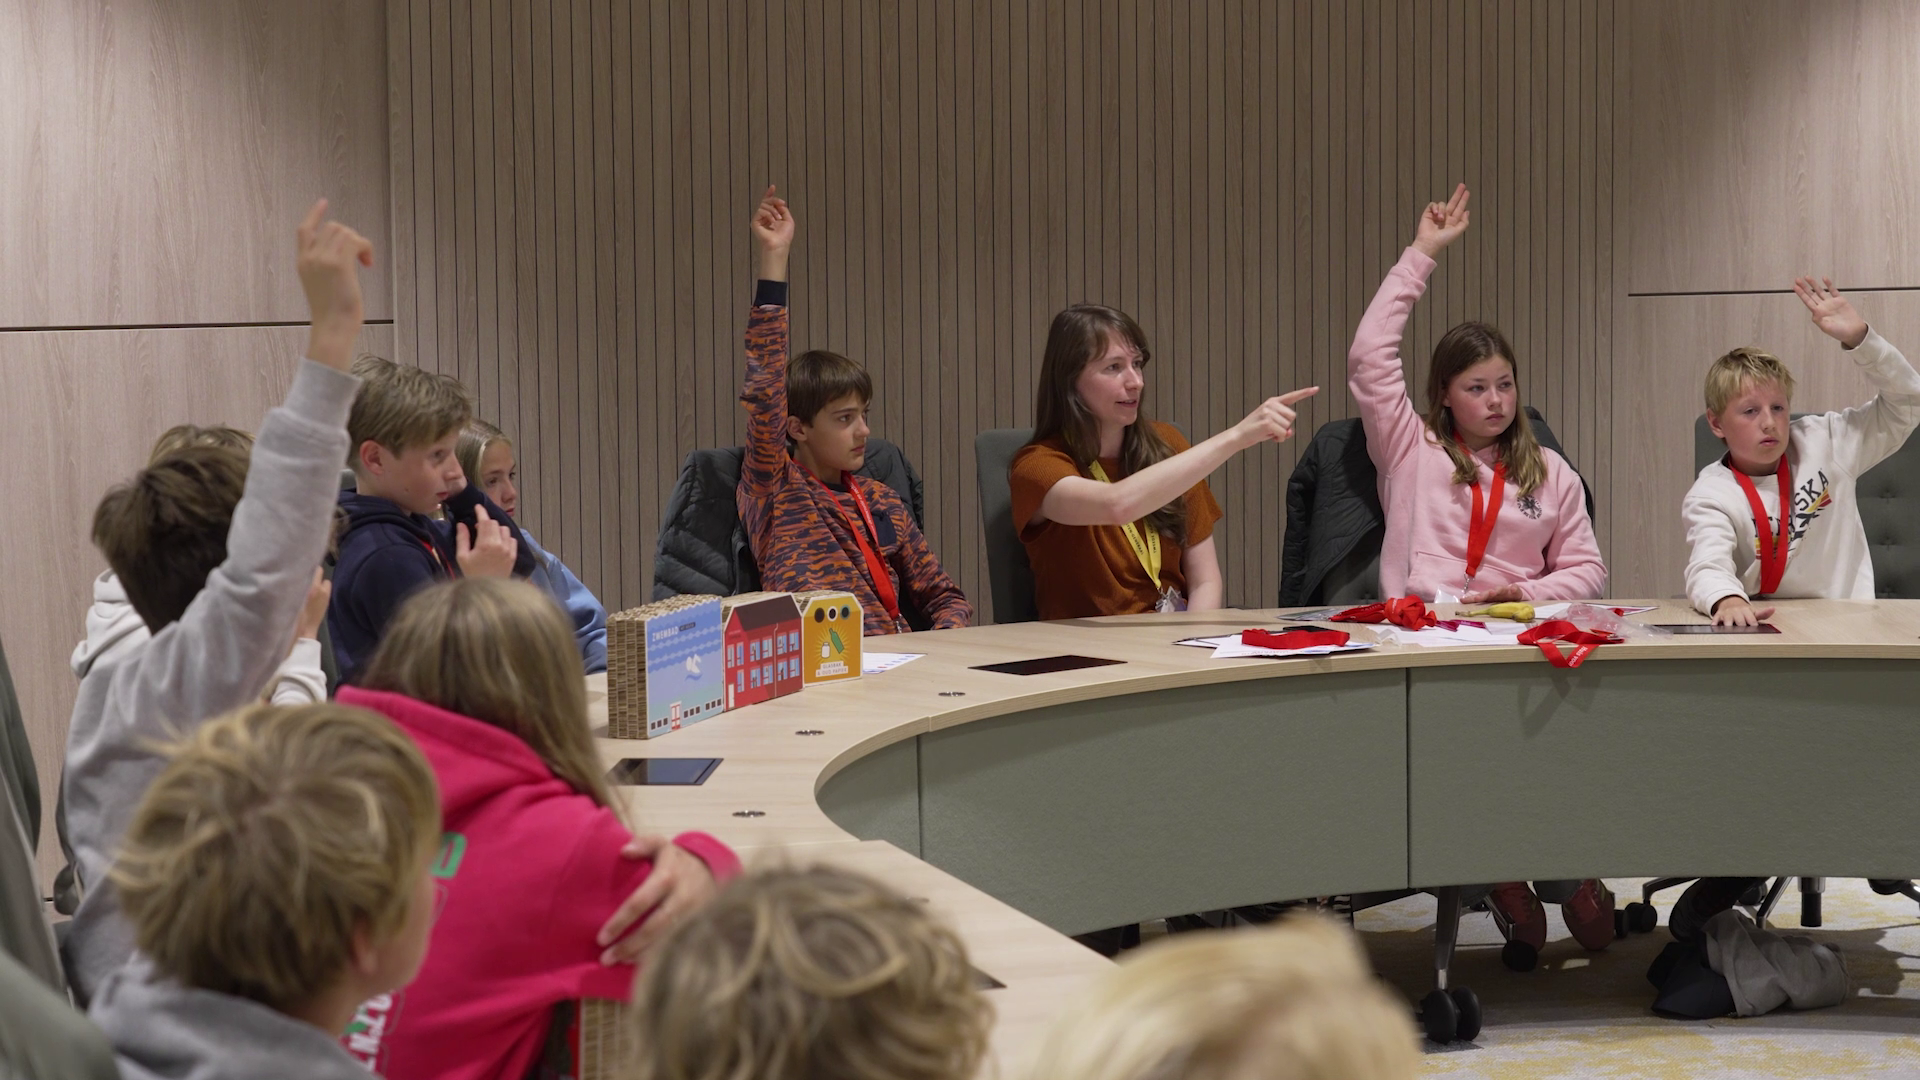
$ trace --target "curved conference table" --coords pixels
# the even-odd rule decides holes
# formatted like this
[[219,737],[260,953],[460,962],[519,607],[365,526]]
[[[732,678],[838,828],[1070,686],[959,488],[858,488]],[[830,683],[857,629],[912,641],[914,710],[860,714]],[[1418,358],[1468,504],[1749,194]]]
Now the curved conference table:
[[[622,788],[643,831],[707,830],[746,852],[779,847],[869,870],[925,895],[959,924],[981,969],[1004,984],[995,1043],[1003,1061],[1031,1042],[1067,992],[1106,964],[1063,936],[1162,916],[1284,898],[1510,880],[1623,876],[1777,874],[1902,878],[1920,876],[1920,803],[1909,792],[1920,751],[1920,601],[1784,601],[1773,620],[1781,635],[1678,636],[1602,647],[1577,671],[1553,669],[1535,647],[1395,647],[1313,658],[1222,660],[1173,640],[1275,626],[1277,610],[1166,614],[966,628],[866,642],[925,657],[887,672],[745,708],[652,741],[601,740],[608,763],[627,757],[721,757],[704,786]],[[1076,653],[1125,663],[1027,677],[975,670],[977,665]],[[1703,622],[1687,608],[1669,603],[1634,622]]]

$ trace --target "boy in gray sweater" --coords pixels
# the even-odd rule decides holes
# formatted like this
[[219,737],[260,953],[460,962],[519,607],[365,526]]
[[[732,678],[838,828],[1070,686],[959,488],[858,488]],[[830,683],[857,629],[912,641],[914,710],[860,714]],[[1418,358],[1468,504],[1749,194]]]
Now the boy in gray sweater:
[[99,985],[89,1013],[109,1038],[125,1080],[365,1080],[369,1073],[353,1048],[378,1045],[378,1019],[398,1010],[391,996],[416,976],[428,944],[437,897],[429,867],[441,847],[438,795],[431,767],[409,736],[378,714],[335,704],[295,706],[256,705],[201,724],[152,783],[131,822],[110,876],[139,951]]
[[296,620],[328,543],[340,465],[349,450],[345,424],[359,381],[349,373],[364,315],[357,265],[372,265],[372,244],[348,227],[325,219],[322,199],[298,227],[298,270],[312,318],[308,358],[300,363],[285,403],[267,413],[250,460],[220,447],[191,447],[157,462],[107,494],[95,512],[92,536],[153,636],[110,660],[92,667],[81,682],[70,726],[63,795],[82,896],[66,946],[68,971],[81,1002],[131,953],[132,939],[105,876],[134,807],[163,764],[153,744],[188,734],[201,722],[258,698],[290,648]]

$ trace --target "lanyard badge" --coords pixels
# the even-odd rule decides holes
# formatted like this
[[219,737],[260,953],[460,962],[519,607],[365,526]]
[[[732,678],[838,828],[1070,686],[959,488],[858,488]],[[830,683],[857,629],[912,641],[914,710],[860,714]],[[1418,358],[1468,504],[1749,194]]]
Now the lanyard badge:
[[[1161,538],[1157,531],[1143,531],[1134,521],[1121,525],[1122,532],[1158,593],[1155,606],[1155,612],[1172,612],[1186,610],[1186,599],[1180,590],[1169,584],[1163,586],[1161,581],[1162,559]],[[1092,478],[1102,483],[1112,483],[1101,464],[1096,460],[1089,467]]]
[[835,492],[802,464],[801,468],[814,482],[819,483],[853,535],[860,549],[872,587],[897,632],[910,631],[901,614],[897,590],[884,560],[878,552],[879,536],[867,502],[854,476],[849,473],[843,474],[848,490],[859,516],[859,521],[852,520],[846,513]]
[[1746,473],[1732,466],[1730,455],[1726,462],[1744,491],[1753,514],[1762,569],[1759,595],[1771,595],[1778,590],[1786,568],[1790,552],[1790,525],[1792,517],[1792,469],[1787,454],[1783,453],[1776,472],[1779,497],[1779,518],[1777,533],[1766,511],[1756,485]]

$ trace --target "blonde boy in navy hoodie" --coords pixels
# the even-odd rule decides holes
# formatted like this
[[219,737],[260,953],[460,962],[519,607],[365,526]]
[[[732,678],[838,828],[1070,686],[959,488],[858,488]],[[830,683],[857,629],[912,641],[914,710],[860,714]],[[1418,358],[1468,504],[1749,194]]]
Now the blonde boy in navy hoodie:
[[340,542],[327,623],[342,681],[351,682],[374,651],[395,611],[415,590],[434,581],[466,576],[526,577],[535,567],[533,551],[505,511],[487,497],[480,485],[468,483],[454,449],[472,414],[471,399],[453,378],[364,355],[352,367],[363,381],[347,424],[353,448],[349,458],[357,488],[338,497],[349,521]]

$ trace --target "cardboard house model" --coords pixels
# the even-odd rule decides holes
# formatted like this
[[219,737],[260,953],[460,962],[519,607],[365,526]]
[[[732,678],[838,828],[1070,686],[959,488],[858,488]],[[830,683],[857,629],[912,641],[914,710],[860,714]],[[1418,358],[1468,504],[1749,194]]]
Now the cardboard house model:
[[805,684],[810,685],[859,678],[862,673],[863,612],[860,602],[849,592],[820,591],[793,594],[800,607],[802,639],[802,676]]
[[802,687],[802,622],[792,594],[760,592],[724,598],[722,608],[726,708],[730,710],[798,692]]
[[724,660],[720,597],[681,595],[611,615],[608,619],[608,735],[613,738],[653,738],[719,714],[724,708]]

